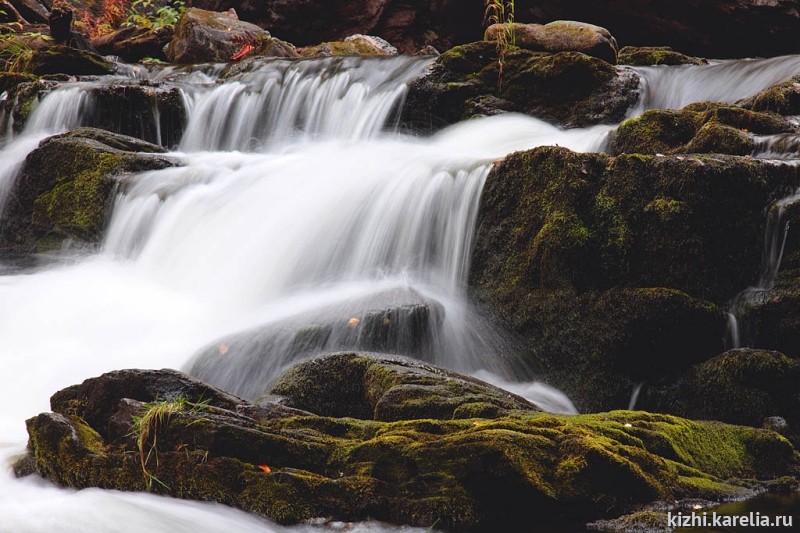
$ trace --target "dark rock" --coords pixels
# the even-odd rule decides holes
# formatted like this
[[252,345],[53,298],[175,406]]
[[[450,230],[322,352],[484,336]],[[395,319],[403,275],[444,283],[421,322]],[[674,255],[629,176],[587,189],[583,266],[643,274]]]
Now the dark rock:
[[509,24],[501,23],[493,24],[486,29],[483,40],[490,41],[497,41],[499,36],[507,42],[528,50],[555,53],[569,51],[580,52],[603,60],[613,64],[617,62],[617,43],[613,36],[604,28],[590,24],[569,20],[558,20],[544,25],[515,23]]
[[699,2],[692,0],[653,0],[644,5],[636,0],[575,0],[568,2],[557,0],[541,0],[524,7],[517,5],[516,19],[534,22],[545,22],[558,19],[582,20],[605,27],[622,43],[638,46],[665,45],[695,56],[714,58],[767,57],[800,52],[800,45],[796,38],[800,25],[800,14],[795,1],[761,0],[710,0]]
[[237,2],[230,0],[193,0],[191,6],[220,12],[234,6],[241,19],[268,29],[298,46],[311,46],[323,41],[339,41],[352,34],[380,35],[404,54],[412,54],[429,44],[439,50],[446,50],[456,44],[478,40],[483,35],[485,6],[480,2],[466,2],[462,0],[445,0],[434,2],[418,0],[342,0],[335,2],[324,0],[305,0],[301,2],[285,0],[265,0],[261,2]]
[[[739,492],[755,483],[735,478],[785,476],[793,465],[793,447],[775,432],[643,413],[621,412],[574,417],[515,411],[496,419],[374,421],[309,415],[259,416],[259,410],[195,381],[168,371],[121,371],[96,378],[57,394],[52,401],[54,412],[28,419],[29,447],[37,472],[58,484],[77,488],[98,487],[151,492],[228,504],[284,524],[298,523],[320,516],[349,521],[369,518],[403,524],[459,530],[516,528],[535,508],[540,523],[560,522],[567,511],[578,520],[620,511],[651,500]],[[444,371],[430,368],[420,373],[395,362],[372,364],[365,372],[385,371],[384,378],[449,379]],[[454,386],[453,393],[471,396],[474,382],[446,382]],[[335,356],[331,361],[357,363],[364,356]],[[125,399],[129,392],[151,401]],[[325,380],[318,376],[308,376],[321,386]],[[332,391],[323,386],[317,391],[324,396]],[[309,403],[320,404],[321,398],[308,398]]]
[[50,35],[57,44],[67,45],[71,37],[72,31],[73,12],[69,9],[64,9],[59,7],[52,10],[49,15],[49,21]]
[[166,51],[167,58],[174,63],[223,62],[230,61],[245,53],[268,55],[278,57],[298,57],[292,45],[271,37],[270,33],[255,25],[241,21],[227,13],[220,13],[193,8],[189,8],[181,17],[175,28],[174,35]]
[[792,189],[797,180],[795,167],[731,156],[660,157],[625,155],[614,158],[598,154],[577,154],[563,148],[545,147],[510,155],[492,170],[483,189],[470,283],[474,295],[503,328],[521,339],[525,359],[568,395],[580,410],[599,410],[626,406],[636,383],[673,377],[720,352],[726,324],[722,308],[737,292],[757,278],[763,237],[761,228],[765,206]]
[[59,246],[63,239],[73,239],[81,242],[98,243],[105,225],[112,195],[120,175],[127,173],[165,168],[176,164],[166,158],[141,152],[162,152],[163,148],[132,138],[128,138],[99,130],[80,129],[45,139],[27,158],[20,176],[3,211],[0,239],[0,248],[24,253]]
[[693,368],[671,385],[652,388],[642,400],[642,408],[664,410],[696,419],[710,419],[762,428],[766,417],[781,417],[791,430],[788,435],[795,443],[800,442],[798,427],[800,423],[800,399],[797,395],[796,385],[800,380],[800,362],[777,352],[749,349],[739,349],[726,352]]
[[200,352],[188,366],[190,374],[249,400],[255,400],[262,396],[282,371],[299,361],[321,353],[346,350],[378,351],[412,356],[418,358],[432,358],[432,349],[435,336],[444,318],[444,310],[438,302],[427,300],[414,291],[391,290],[377,293],[365,298],[302,315],[263,327],[226,336]]
[[785,418],[777,416],[771,416],[764,419],[762,423],[762,428],[770,430],[776,432],[783,435],[786,435],[789,426]]
[[58,86],[57,82],[41,79],[35,76],[27,74],[11,75],[5,80],[14,84],[8,91],[8,98],[2,103],[8,116],[13,119],[13,130],[17,133],[22,131],[36,104],[49,92]]
[[739,101],[738,105],[751,110],[763,112],[771,112],[791,116],[800,114],[800,77],[797,76],[789,80],[771,87],[751,97]]
[[80,75],[101,75],[110,74],[116,71],[115,64],[96,54],[70,47],[57,45],[47,49],[35,50],[25,70],[39,76],[55,74]]
[[511,46],[504,53],[501,67],[496,46],[489,42],[479,42],[453,48],[440,56],[429,73],[411,83],[403,113],[404,122],[421,127],[437,127],[454,123],[474,115],[477,101],[487,102],[487,98],[494,98],[492,106],[499,110],[521,112],[565,126],[586,126],[592,124],[618,122],[638,99],[638,77],[630,71],[619,71],[605,61],[577,52],[564,52],[553,54],[534,52]]
[[515,410],[536,411],[536,407],[521,398],[483,382],[403,357],[360,353],[338,353],[317,358],[296,366],[283,375],[272,388],[271,393],[285,397],[284,405],[330,417],[347,417],[385,421],[422,419],[449,420],[455,418],[497,418]]
[[710,103],[696,103],[679,110],[649,110],[640,116],[624,121],[617,130],[612,146],[612,153],[617,154],[625,153],[656,154],[698,153],[720,153],[736,155],[749,155],[755,150],[756,144],[750,134],[764,135],[793,132],[797,129],[790,121],[771,113],[756,112],[736,106]]
[[167,59],[163,49],[170,42],[174,34],[173,26],[163,26],[155,29],[136,26],[128,26],[96,38],[92,40],[92,46],[102,55],[115,55],[128,62],[135,62],[148,58],[163,60]]
[[142,139],[148,142],[174,148],[179,142],[187,119],[187,115],[181,90],[177,86],[146,80],[135,81],[131,80],[96,86],[90,89],[93,104],[82,117],[82,124],[87,126]]
[[623,65],[640,66],[663,65],[703,65],[709,63],[704,59],[689,56],[673,50],[669,47],[642,47],[626,46],[619,50],[617,58],[617,62]]

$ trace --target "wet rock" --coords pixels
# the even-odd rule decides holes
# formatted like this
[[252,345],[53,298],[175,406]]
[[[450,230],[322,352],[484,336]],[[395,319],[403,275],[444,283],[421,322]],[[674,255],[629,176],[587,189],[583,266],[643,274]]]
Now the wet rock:
[[49,48],[33,51],[30,59],[23,70],[39,76],[58,74],[75,75],[102,75],[114,73],[116,69],[115,65],[106,59],[94,53],[70,47],[57,45]]
[[777,416],[772,416],[765,418],[762,424],[762,428],[776,432],[783,435],[786,435],[789,426],[785,418]]
[[163,26],[155,29],[136,26],[128,26],[107,34],[103,35],[92,40],[92,45],[100,54],[117,56],[127,62],[136,62],[148,58],[163,60],[167,59],[163,49],[172,40],[174,33],[173,26]]
[[98,243],[105,226],[113,192],[120,176],[126,173],[165,168],[176,163],[154,153],[163,152],[163,148],[135,139],[97,130],[79,128],[70,132],[45,139],[27,158],[20,176],[11,193],[1,217],[0,249],[24,253],[58,247],[66,238],[85,243]]
[[225,62],[233,60],[248,54],[257,54],[278,57],[298,57],[293,46],[272,37],[270,33],[255,25],[241,21],[234,15],[190,8],[181,17],[174,30],[174,36],[166,51],[167,58],[174,63]]
[[7,116],[11,117],[13,124],[13,130],[16,134],[22,131],[36,104],[50,91],[58,86],[57,82],[41,79],[30,74],[5,73],[0,76],[0,85],[6,86],[7,98],[1,103]]
[[[493,419],[379,421],[328,417],[289,411],[261,416],[261,410],[172,371],[120,371],[95,378],[57,394],[51,402],[54,412],[28,419],[29,449],[38,473],[60,485],[142,491],[224,503],[287,525],[322,516],[349,521],[369,518],[403,524],[460,530],[494,528],[513,529],[535,510],[542,523],[562,521],[566,511],[579,520],[617,512],[654,499],[674,499],[725,491],[733,492],[754,483],[735,479],[751,476],[765,478],[785,475],[793,464],[793,446],[774,432],[644,413],[621,412],[573,417],[518,411]],[[384,378],[451,379],[446,372],[431,368],[424,370],[396,362],[374,362],[365,372],[385,371]],[[317,406],[330,391],[321,378],[306,371],[295,374],[313,379],[321,388],[306,391],[321,397],[306,399]],[[364,355],[338,356],[328,362],[357,364]],[[462,395],[471,396],[474,383],[463,382]]]
[[174,148],[179,143],[187,119],[187,115],[181,91],[178,87],[163,83],[146,80],[124,80],[112,83],[96,86],[90,89],[93,104],[82,117],[82,123],[87,126],[142,139],[148,142]]
[[342,56],[388,56],[397,55],[397,49],[384,40],[379,37],[362,35],[358,34],[347,37],[344,41],[328,42],[313,46],[305,47],[299,50],[300,56],[304,58],[319,57]]
[[771,113],[754,112],[740,107],[722,104],[701,103],[688,106],[680,110],[649,110],[640,116],[624,121],[617,130],[612,146],[612,153],[617,154],[625,153],[656,154],[698,153],[720,153],[736,155],[749,155],[757,146],[751,134],[766,135],[796,131],[796,126],[787,120]]
[[777,84],[751,97],[742,100],[736,103],[745,108],[756,111],[777,113],[783,115],[800,115],[800,77],[796,76],[791,79],[779,84]]
[[217,340],[194,357],[189,366],[189,373],[212,384],[251,400],[260,398],[283,370],[299,361],[320,353],[344,350],[364,350],[407,355],[422,359],[431,358],[434,339],[444,318],[444,310],[440,303],[424,298],[413,290],[391,290],[377,293],[367,297],[294,317],[280,322],[223,337]]
[[725,329],[724,311],[730,298],[759,275],[764,207],[788,192],[797,181],[797,171],[792,165],[780,165],[734,156],[656,156],[579,154],[558,147],[544,147],[508,156],[490,172],[483,192],[469,284],[475,296],[503,328],[521,338],[523,357],[571,398],[580,410],[599,410],[626,406],[637,383],[681,375],[689,367],[721,352]]
[[[784,419],[784,432],[786,422],[791,431],[787,434],[796,444],[800,439],[797,428],[800,423],[800,400],[796,393],[796,385],[800,379],[800,361],[773,351],[749,349],[739,349],[729,351],[694,367],[671,385],[653,388],[642,401],[642,408],[665,410],[677,414],[697,419],[710,419],[755,427],[765,426],[767,417],[775,417]],[[776,431],[781,429],[779,420],[767,428]]]
[[536,411],[536,407],[519,397],[475,379],[428,365],[416,360],[395,356],[354,353],[338,353],[317,358],[296,366],[283,375],[272,387],[271,393],[284,397],[285,405],[324,416],[345,417],[385,421],[422,419],[449,420],[455,418],[494,418],[507,415],[514,410]]
[[619,50],[617,58],[617,62],[623,65],[640,66],[663,65],[703,65],[708,63],[706,59],[692,57],[673,50],[669,47],[642,47],[626,46]]
[[488,27],[484,35],[484,41],[497,41],[499,37],[524,49],[554,53],[569,51],[580,52],[603,60],[613,64],[617,62],[617,42],[607,29],[591,24],[569,20],[557,20],[544,25],[515,23],[509,24],[493,24]]
[[439,57],[429,73],[411,83],[403,113],[404,122],[426,129],[451,124],[476,115],[475,101],[492,102],[490,106],[498,111],[512,111],[524,113],[565,126],[584,126],[600,123],[611,123],[621,120],[627,111],[638,99],[638,77],[630,71],[619,71],[605,61],[577,52],[564,52],[553,54],[531,51],[511,46],[505,51],[501,63],[496,45],[489,42],[478,42],[451,49]]

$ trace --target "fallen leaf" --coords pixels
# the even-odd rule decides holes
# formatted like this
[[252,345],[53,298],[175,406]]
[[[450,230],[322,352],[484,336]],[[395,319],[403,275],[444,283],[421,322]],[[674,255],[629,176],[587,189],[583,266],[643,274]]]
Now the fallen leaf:
[[220,344],[218,348],[219,354],[221,355],[225,355],[229,350],[229,346],[225,344]]
[[259,464],[259,469],[266,473],[271,473],[271,469],[268,465],[262,464],[260,466]]

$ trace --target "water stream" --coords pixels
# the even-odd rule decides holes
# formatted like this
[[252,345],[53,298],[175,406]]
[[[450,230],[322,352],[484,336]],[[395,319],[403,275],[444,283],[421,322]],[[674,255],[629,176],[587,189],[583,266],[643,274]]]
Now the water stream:
[[[26,445],[24,419],[48,409],[48,397],[57,390],[112,368],[182,368],[246,397],[257,397],[282,369],[308,354],[289,350],[292,328],[406,306],[423,305],[431,309],[427,345],[396,348],[511,389],[555,412],[575,412],[567,397],[539,383],[519,383],[502,338],[476,316],[466,300],[465,284],[480,193],[492,162],[513,151],[556,144],[578,151],[599,151],[614,125],[564,131],[528,116],[507,115],[467,121],[425,138],[400,134],[392,127],[405,91],[405,82],[425,71],[430,59],[396,58],[389,60],[331,60],[256,64],[218,84],[219,66],[185,72],[167,69],[148,75],[180,84],[190,114],[181,145],[172,153],[184,166],[140,174],[120,189],[102,248],[90,256],[66,252],[34,269],[0,275],[0,338],[3,368],[0,395],[0,462],[6,466]],[[58,489],[35,477],[15,481],[9,471],[0,477],[0,532],[73,531],[133,532],[146,531],[286,531],[273,524],[224,507],[139,494]],[[800,57],[687,68],[637,69],[646,79],[647,95],[639,108],[708,99],[734,100],[800,72]],[[44,137],[77,126],[93,106],[89,84],[65,84],[38,104],[23,134],[3,144],[0,174],[0,206],[26,154]],[[212,355],[222,345],[235,365],[219,365]],[[710,88],[710,79],[729,85],[736,75],[743,81],[730,91]],[[345,332],[318,349],[348,346]],[[359,524],[353,531],[388,531],[387,525]],[[267,349],[248,349],[265,337],[271,340]],[[672,100],[665,100],[677,84],[686,89]]]

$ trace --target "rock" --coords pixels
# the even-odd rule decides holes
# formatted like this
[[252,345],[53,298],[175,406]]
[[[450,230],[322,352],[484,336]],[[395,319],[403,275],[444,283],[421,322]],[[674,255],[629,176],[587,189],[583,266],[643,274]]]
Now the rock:
[[484,35],[484,41],[497,41],[499,34],[506,34],[510,31],[512,36],[504,35],[508,42],[524,49],[554,53],[570,51],[585,53],[613,64],[617,62],[617,43],[613,36],[604,28],[591,24],[569,20],[558,20],[544,25],[532,24],[512,23],[510,30],[508,24],[493,24],[488,27]]
[[637,383],[678,376],[689,367],[721,352],[725,328],[724,309],[737,292],[758,278],[763,237],[761,229],[764,207],[798,183],[795,167],[733,156],[663,156],[577,154],[563,148],[544,147],[509,155],[490,172],[483,190],[470,281],[471,292],[498,324],[521,340],[524,359],[571,398],[580,411],[625,407]]
[[780,434],[785,435],[789,426],[785,418],[777,416],[771,416],[764,419],[762,423],[762,428],[770,430],[776,432]]
[[299,50],[300,56],[304,58],[319,57],[342,56],[388,56],[397,55],[397,49],[384,40],[378,37],[362,35],[358,34],[347,37],[344,41],[328,42],[313,46],[305,47]]
[[199,8],[223,11],[231,7],[235,7],[241,19],[280,33],[281,37],[299,46],[313,46],[323,41],[330,42],[339,41],[352,34],[378,35],[389,42],[404,54],[412,54],[429,44],[439,50],[446,50],[457,44],[479,40],[483,34],[484,6],[483,2],[465,2],[461,0],[446,0],[434,2],[419,0],[341,0],[334,2],[323,0],[306,0],[302,2],[283,0],[265,0],[259,3],[240,2],[231,0],[193,0],[192,5]]
[[403,112],[403,118],[406,123],[425,129],[451,124],[475,115],[507,111],[522,112],[563,126],[584,126],[600,123],[612,123],[623,119],[628,109],[638,100],[638,77],[630,71],[619,71],[605,61],[577,52],[564,52],[553,54],[534,52],[511,46],[504,54],[501,75],[497,49],[493,43],[478,42],[451,49],[439,57],[429,73],[414,81],[410,86]]
[[271,393],[284,397],[283,403],[290,407],[329,417],[350,417],[370,420],[389,421],[423,419],[446,420],[462,418],[497,418],[515,410],[534,411],[539,410],[527,401],[503,390],[475,379],[444,370],[405,357],[359,353],[338,353],[317,358],[294,367],[282,376],[271,389]]
[[92,40],[92,46],[100,53],[104,55],[115,55],[128,62],[136,62],[148,57],[161,60],[167,60],[163,49],[173,39],[174,31],[173,26],[165,26],[153,29],[136,26],[128,26],[107,34],[103,35]]
[[174,63],[223,62],[231,61],[241,54],[252,53],[280,57],[298,57],[293,46],[272,37],[269,33],[256,25],[240,21],[226,13],[220,13],[191,8],[183,14],[175,27],[174,36],[166,51],[167,58]]
[[[98,487],[151,492],[227,504],[286,525],[321,516],[348,521],[372,519],[416,526],[463,530],[497,528],[509,531],[535,512],[543,522],[562,520],[566,512],[582,517],[605,516],[654,499],[671,499],[712,494],[742,494],[757,483],[736,478],[785,476],[795,461],[791,444],[775,432],[643,413],[621,412],[573,417],[518,411],[493,419],[379,421],[329,417],[276,408],[265,411],[172,371],[120,371],[98,377],[56,394],[50,402],[54,411],[28,419],[29,447],[38,473],[63,487]],[[375,363],[366,371],[389,370],[385,377],[407,375],[411,367]],[[418,375],[447,380],[443,372],[431,369]],[[321,398],[309,398],[309,404],[321,405]],[[331,390],[323,387],[317,391],[323,396]]]
[[789,80],[771,87],[751,97],[742,100],[736,103],[743,107],[754,111],[767,112],[771,112],[786,116],[800,115],[800,76],[795,76]]
[[702,2],[691,0],[653,0],[645,6],[634,0],[575,0],[568,2],[557,0],[541,0],[526,6],[517,6],[516,19],[534,22],[543,22],[560,19],[572,19],[588,21],[606,28],[622,43],[638,46],[665,45],[695,56],[714,58],[767,57],[800,52],[796,36],[800,28],[800,15],[796,3],[776,0],[709,0]]
[[649,110],[638,117],[626,120],[618,128],[612,144],[612,154],[635,153],[652,155],[659,154],[694,153],[720,153],[736,155],[749,155],[756,149],[756,143],[750,134],[769,135],[796,131],[796,126],[789,121],[771,113],[756,112],[732,105],[708,103],[690,104],[681,110]]
[[50,12],[48,20],[51,36],[57,44],[67,45],[71,37],[72,31],[73,12],[69,9],[65,9],[57,7]]
[[101,75],[110,74],[116,71],[115,64],[96,54],[70,47],[56,45],[47,49],[35,50],[32,55],[24,70],[39,76],[58,74],[75,75]]
[[12,191],[1,217],[0,249],[25,253],[60,246],[62,239],[72,239],[86,243],[98,243],[105,226],[113,192],[120,176],[126,173],[165,168],[176,164],[169,159],[152,154],[165,151],[161,147],[138,140],[98,130],[81,128],[45,139],[27,158],[20,176]]
[[321,353],[345,350],[364,350],[407,355],[422,359],[431,358],[434,340],[444,318],[444,308],[437,302],[426,299],[414,291],[391,290],[377,293],[365,298],[298,316],[276,323],[223,337],[199,352],[188,366],[190,374],[213,385],[230,391],[251,401],[263,396],[281,372],[298,361]]
[[9,74],[3,74],[1,83],[7,84],[8,97],[4,102],[0,103],[13,121],[13,130],[16,134],[22,131],[36,104],[49,92],[59,85],[56,81],[44,80],[30,74]]
[[709,63],[704,59],[689,56],[673,50],[669,47],[642,47],[626,46],[619,50],[617,60],[619,64],[635,66],[668,65],[704,65]]
[[123,80],[96,86],[89,89],[94,103],[82,116],[82,124],[90,127],[103,129],[111,132],[138,138],[153,143],[168,147],[174,147],[179,143],[187,118],[187,113],[181,90],[177,87],[167,83],[148,80]]
[[658,409],[697,419],[711,419],[731,423],[756,427],[765,427],[765,418],[772,417],[784,419],[784,424],[770,422],[768,429],[785,431],[787,422],[791,432],[787,434],[795,443],[800,442],[798,427],[800,423],[800,399],[796,393],[796,385],[800,379],[800,360],[790,358],[778,352],[752,349],[738,349],[726,352],[691,369],[673,384],[652,389],[642,398],[642,407],[646,409]]

